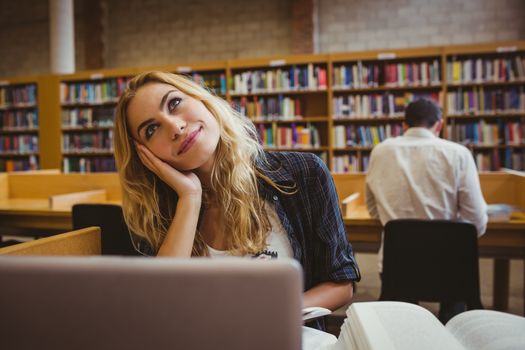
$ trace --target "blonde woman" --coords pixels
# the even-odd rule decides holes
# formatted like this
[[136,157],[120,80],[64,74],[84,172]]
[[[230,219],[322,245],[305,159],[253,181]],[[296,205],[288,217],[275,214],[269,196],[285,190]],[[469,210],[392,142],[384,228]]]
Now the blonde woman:
[[256,130],[250,121],[233,110],[228,103],[186,77],[162,72],[147,72],[134,77],[118,102],[116,114],[114,144],[117,166],[122,186],[124,215],[129,228],[141,238],[135,245],[140,252],[147,255],[183,257],[198,256],[251,256],[259,258],[293,257],[303,265],[305,286],[304,306],[323,306],[333,310],[349,302],[353,294],[353,283],[361,278],[350,245],[347,241],[333,181],[325,165],[317,156],[306,153],[282,152],[265,153],[257,140]]

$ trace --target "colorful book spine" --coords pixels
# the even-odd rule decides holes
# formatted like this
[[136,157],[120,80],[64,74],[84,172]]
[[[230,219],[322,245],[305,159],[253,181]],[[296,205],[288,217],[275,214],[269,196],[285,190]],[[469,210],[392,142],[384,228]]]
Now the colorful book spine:
[[451,91],[447,93],[447,111],[448,115],[484,114],[509,113],[525,113],[525,90],[523,86],[518,87],[500,88],[491,89],[482,87],[463,90]]
[[414,93],[409,92],[392,94],[394,93],[374,94],[338,96],[332,98],[333,114],[334,119],[359,119],[363,118],[396,117],[403,117],[406,105],[413,101],[424,98],[433,100],[440,105],[443,98],[441,92],[422,92]]
[[525,56],[521,54],[510,57],[493,58],[489,57],[467,58],[447,62],[447,80],[453,84],[462,84],[496,82],[504,82],[525,81]]
[[333,134],[334,146],[335,148],[356,147],[372,147],[389,138],[399,136],[402,134],[402,128],[401,124],[385,124],[387,125],[373,126],[339,125],[334,126],[332,130]]
[[366,62],[360,61],[353,63],[339,65],[335,65],[333,71],[333,88],[344,89],[374,88],[382,86],[391,87],[404,87],[411,86],[415,87],[424,86],[435,86],[441,84],[440,71],[440,64],[439,59],[434,59],[430,61],[416,62],[399,62],[395,63],[383,62]]
[[303,66],[294,65],[288,68],[284,68],[265,70],[254,70],[242,72],[234,74],[233,79],[232,94],[250,94],[294,91],[307,91],[326,90],[327,86],[326,69],[327,68],[311,64]]

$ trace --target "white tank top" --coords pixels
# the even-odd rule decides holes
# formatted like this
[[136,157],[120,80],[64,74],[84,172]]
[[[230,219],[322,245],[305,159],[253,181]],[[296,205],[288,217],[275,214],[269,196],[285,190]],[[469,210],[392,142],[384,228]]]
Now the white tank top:
[[[247,255],[244,257],[260,259],[285,258],[293,258],[293,253],[290,242],[276,211],[273,205],[268,202],[265,202],[265,208],[271,227],[270,231],[267,237],[267,248],[263,251],[259,252],[254,255]],[[228,251],[218,250],[208,246],[209,253],[211,258],[229,257],[234,256]]]

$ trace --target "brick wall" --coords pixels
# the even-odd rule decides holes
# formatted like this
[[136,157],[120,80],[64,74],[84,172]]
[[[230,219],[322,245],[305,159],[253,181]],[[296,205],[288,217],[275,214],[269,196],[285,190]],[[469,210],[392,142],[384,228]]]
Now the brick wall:
[[[118,67],[155,65],[285,54],[292,53],[290,18],[293,0],[102,0],[107,8],[107,25],[105,29],[105,60],[107,68]],[[385,48],[396,48],[525,39],[525,0],[317,0],[319,52],[354,51]],[[49,17],[48,0],[0,0],[0,77],[41,74],[49,73]],[[84,70],[84,55],[89,53],[84,46],[83,5],[86,0],[75,0],[76,70]]]
[[525,39],[525,0],[318,0],[319,40],[320,52],[359,51],[372,49],[417,47]]
[[107,56],[106,61],[108,67],[138,66],[164,64],[180,62],[203,61],[282,54],[290,54],[290,2],[278,0],[182,0],[174,1],[152,0],[110,0],[108,10],[110,18],[108,25]]
[[18,0],[16,1],[1,1],[0,18],[0,77],[7,77],[17,75],[31,75],[49,70],[50,61],[49,58],[49,13],[48,1],[26,0]]
[[[0,0],[0,78],[45,74],[49,73],[50,69],[49,5],[47,0]],[[83,28],[81,18],[82,14],[75,5],[75,57],[77,69],[84,66],[83,62],[84,48],[81,40]],[[76,0],[80,3],[84,0]]]

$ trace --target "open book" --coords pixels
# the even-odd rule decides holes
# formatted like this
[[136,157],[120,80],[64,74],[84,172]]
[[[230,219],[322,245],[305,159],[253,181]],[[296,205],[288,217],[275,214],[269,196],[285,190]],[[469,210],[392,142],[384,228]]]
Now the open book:
[[417,349],[432,350],[444,349],[451,350],[489,350],[525,349],[525,318],[501,312],[490,310],[473,310],[462,313],[454,317],[444,326],[440,322],[432,313],[420,306],[414,304],[399,302],[371,302],[353,303],[346,312],[347,316],[341,328],[341,332],[338,339],[330,344],[326,344],[318,348],[325,350],[389,350],[394,349],[413,350]]

